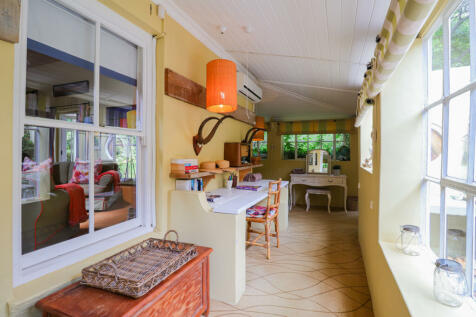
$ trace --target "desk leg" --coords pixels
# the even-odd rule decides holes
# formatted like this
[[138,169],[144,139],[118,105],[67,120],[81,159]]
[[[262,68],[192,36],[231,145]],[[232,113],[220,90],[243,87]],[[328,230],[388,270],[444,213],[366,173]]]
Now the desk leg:
[[290,183],[289,192],[289,204],[288,202],[289,207],[288,214],[293,209],[294,203],[294,198],[293,185],[294,184]]
[[347,199],[347,186],[344,186],[344,208],[346,215],[347,213],[346,203]]

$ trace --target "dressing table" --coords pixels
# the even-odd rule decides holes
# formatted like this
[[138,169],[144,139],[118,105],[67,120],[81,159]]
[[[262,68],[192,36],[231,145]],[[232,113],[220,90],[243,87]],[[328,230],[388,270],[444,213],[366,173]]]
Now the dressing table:
[[336,186],[343,187],[344,191],[344,209],[347,214],[346,204],[347,192],[347,180],[345,175],[330,175],[331,158],[327,151],[323,150],[313,150],[308,152],[306,159],[306,173],[302,174],[290,174],[289,193],[289,210],[290,212],[295,205],[295,193],[292,186],[300,184],[315,187],[321,187]]
[[307,173],[305,174],[290,174],[290,178],[289,191],[290,195],[289,202],[289,211],[295,206],[295,192],[293,189],[293,185],[301,184],[316,187],[338,186],[344,188],[344,209],[347,214],[346,204],[347,190],[346,179],[346,175],[338,175],[338,176],[326,174],[317,174]]

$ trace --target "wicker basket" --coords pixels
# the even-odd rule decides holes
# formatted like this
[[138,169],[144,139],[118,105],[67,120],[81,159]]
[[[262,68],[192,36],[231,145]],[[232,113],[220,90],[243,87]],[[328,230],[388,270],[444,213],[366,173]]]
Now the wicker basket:
[[[151,238],[133,246],[99,262],[83,269],[81,284],[83,284],[136,298],[143,296],[162,281],[197,255],[195,247],[191,244],[178,243],[178,233],[173,230],[169,230],[165,235],[163,240]],[[170,232],[176,233],[177,239],[175,242],[166,240],[167,236]]]

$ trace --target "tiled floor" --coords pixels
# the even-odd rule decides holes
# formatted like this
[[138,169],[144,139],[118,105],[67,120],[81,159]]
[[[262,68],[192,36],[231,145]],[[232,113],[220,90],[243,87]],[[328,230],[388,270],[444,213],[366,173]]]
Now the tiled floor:
[[246,292],[238,304],[234,306],[212,300],[210,316],[282,316],[368,317],[373,316],[368,288],[357,236],[357,213],[351,211],[347,216],[342,212],[334,212],[330,215],[325,210],[311,210],[308,214],[300,207],[296,207],[290,214],[288,231],[281,234],[280,248],[273,247],[271,251],[271,260],[266,260],[264,248],[252,247],[247,250],[247,281]]

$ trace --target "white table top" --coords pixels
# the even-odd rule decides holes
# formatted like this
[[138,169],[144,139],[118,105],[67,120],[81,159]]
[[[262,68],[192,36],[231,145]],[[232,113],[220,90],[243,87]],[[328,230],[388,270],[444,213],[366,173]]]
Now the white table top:
[[[230,191],[225,188],[220,188],[209,193],[213,194],[220,195],[223,197],[217,201],[209,204],[214,212],[221,213],[238,214],[244,211],[248,208],[260,202],[268,196],[268,188],[270,180],[263,180],[256,182],[242,182],[237,185],[263,186],[259,191],[244,190],[232,188]],[[287,181],[282,181],[281,186],[286,187],[289,182]]]

